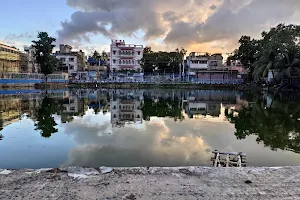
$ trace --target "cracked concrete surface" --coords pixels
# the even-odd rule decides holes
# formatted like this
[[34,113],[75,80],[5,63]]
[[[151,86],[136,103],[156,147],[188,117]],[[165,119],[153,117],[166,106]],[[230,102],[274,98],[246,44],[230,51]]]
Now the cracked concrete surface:
[[[48,170],[0,170],[0,199],[14,199],[18,200],[29,199],[36,199],[40,200],[45,199],[89,199],[93,200],[100,199],[110,200],[129,199],[161,199],[165,200],[174,199],[190,200],[205,199],[277,199],[300,199],[300,167],[257,168],[219,168],[197,167],[167,168],[115,168],[111,173],[101,174],[101,170],[97,169],[88,169],[76,167],[72,167],[61,170],[55,170],[47,173]],[[252,183],[246,184],[249,179]]]

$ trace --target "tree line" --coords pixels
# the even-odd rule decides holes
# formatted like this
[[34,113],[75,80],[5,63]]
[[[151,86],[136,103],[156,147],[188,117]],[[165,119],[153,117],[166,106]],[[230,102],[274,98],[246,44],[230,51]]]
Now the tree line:
[[170,52],[160,51],[156,52],[152,51],[151,47],[148,46],[144,48],[143,53],[143,57],[141,61],[141,65],[145,73],[146,72],[151,73],[155,71],[161,72],[176,73],[180,72],[184,58],[185,55],[187,51],[183,48],[179,49],[177,47],[174,52]]
[[248,69],[250,76],[250,80],[260,81],[264,81],[267,76],[270,70],[273,74],[275,84],[279,82],[284,79],[290,79],[294,77],[300,77],[300,48],[299,44],[300,40],[300,26],[296,25],[291,25],[280,24],[277,26],[272,28],[268,31],[263,31],[261,34],[261,39],[255,39],[248,36],[242,36],[239,40],[239,47],[228,57],[227,62],[229,64],[231,60],[240,60],[244,67]]

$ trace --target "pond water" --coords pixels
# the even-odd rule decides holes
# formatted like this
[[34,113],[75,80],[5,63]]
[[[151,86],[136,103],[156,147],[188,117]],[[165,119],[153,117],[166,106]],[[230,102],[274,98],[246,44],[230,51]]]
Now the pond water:
[[74,166],[96,167],[103,166],[119,167],[128,166],[211,166],[212,150],[218,150],[228,152],[243,152],[247,154],[247,166],[273,166],[300,165],[300,117],[299,94],[281,94],[277,95],[265,94],[255,95],[233,91],[173,90],[104,90],[74,90],[40,91],[36,90],[18,91],[0,91],[0,168],[14,169],[25,168],[40,168]]

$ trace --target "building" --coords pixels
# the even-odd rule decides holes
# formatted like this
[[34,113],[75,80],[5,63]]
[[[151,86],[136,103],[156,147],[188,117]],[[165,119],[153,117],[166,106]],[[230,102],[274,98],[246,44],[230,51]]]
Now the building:
[[139,90],[137,91],[116,90],[110,92],[110,96],[111,100],[110,100],[111,122],[113,127],[118,127],[123,126],[128,123],[142,123],[143,119],[142,106],[144,98],[143,96],[143,92]]
[[28,63],[28,55],[26,53],[20,52],[20,72],[23,73],[31,73],[29,70],[28,65],[29,61]]
[[77,52],[72,51],[72,47],[68,45],[61,44],[60,46],[60,50],[55,53],[56,58],[61,61],[61,69],[59,69],[59,71],[66,72],[71,76],[77,76],[77,72],[81,72],[85,70],[86,68],[86,60],[84,52],[81,50]]
[[110,49],[110,78],[113,80],[118,80],[123,81],[121,80],[134,81],[141,81],[143,80],[143,76],[142,69],[140,64],[143,56],[143,45],[126,44],[124,40],[112,40],[111,46]]
[[235,84],[243,81],[238,77],[239,72],[236,68],[226,67],[223,64],[223,58],[222,54],[216,53],[218,54],[200,53],[196,52],[192,52],[187,58],[187,69],[188,71],[187,76],[187,80],[193,82],[205,83],[212,84]]
[[39,66],[36,61],[35,56],[35,47],[34,49],[31,45],[30,47],[26,46],[25,45],[24,50],[27,55],[27,62],[28,62],[27,66],[28,70],[27,68],[28,73],[39,73]]
[[187,58],[187,64],[190,70],[190,71],[194,71],[206,69],[214,69],[223,67],[223,58],[222,54],[218,53],[217,54],[213,54],[197,52],[191,52]]
[[12,47],[2,44],[0,44],[0,73],[19,73],[20,71],[20,54],[19,50],[14,47]]
[[107,78],[107,61],[105,60],[97,60],[91,57],[89,57],[87,61],[88,65],[88,67],[89,77],[94,80],[101,80]]

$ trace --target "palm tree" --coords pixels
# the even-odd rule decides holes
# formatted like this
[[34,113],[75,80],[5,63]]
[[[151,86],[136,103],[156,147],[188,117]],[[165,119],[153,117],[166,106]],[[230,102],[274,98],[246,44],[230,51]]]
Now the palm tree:
[[300,57],[296,50],[296,47],[291,47],[293,48],[288,49],[288,51],[282,55],[281,59],[279,61],[276,65],[278,66],[275,66],[279,69],[279,73],[277,73],[276,78],[277,80],[281,80],[285,78],[288,78],[290,81],[292,77],[300,77]]
[[258,61],[257,61],[253,64],[254,68],[253,76],[254,80],[258,81],[262,79],[260,78],[265,78],[268,74],[269,70],[272,70],[273,76],[274,78],[274,73],[272,69],[274,69],[276,65],[275,66],[277,55],[277,53],[273,50],[269,50],[271,51],[265,51],[259,59]]

